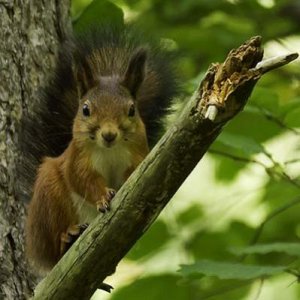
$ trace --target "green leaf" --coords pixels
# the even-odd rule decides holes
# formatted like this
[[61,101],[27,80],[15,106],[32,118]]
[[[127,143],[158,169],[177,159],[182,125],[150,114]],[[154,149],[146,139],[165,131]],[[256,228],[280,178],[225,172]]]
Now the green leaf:
[[203,216],[203,212],[201,208],[198,204],[195,204],[193,205],[184,211],[180,213],[177,217],[177,221],[184,226],[190,223],[197,221]]
[[233,221],[222,229],[222,231],[204,231],[200,228],[187,243],[186,248],[193,256],[197,260],[207,259],[212,260],[230,260],[235,258],[232,254],[224,250],[230,245],[243,246],[254,235],[254,229],[244,223],[237,221]]
[[300,256],[300,243],[274,243],[270,244],[259,244],[243,248],[231,248],[230,251],[234,254],[238,255],[249,254],[266,254],[272,252],[279,252],[294,256]]
[[155,254],[160,251],[162,246],[166,244],[173,236],[169,232],[167,227],[165,223],[159,220],[154,223],[142,237],[137,242],[134,246],[129,252],[126,257],[129,259],[136,260]]
[[236,263],[220,262],[206,260],[202,260],[190,265],[181,265],[181,269],[179,271],[182,275],[190,277],[198,277],[202,275],[211,276],[215,276],[221,279],[233,279],[246,280],[253,279],[261,277],[273,275],[281,273],[285,271],[287,267],[281,266],[271,266],[249,265],[240,264]]
[[285,117],[284,122],[287,126],[291,127],[295,127],[300,128],[300,107],[298,107],[288,113]]
[[129,286],[116,290],[116,292],[112,293],[112,300],[162,300],[169,299],[176,300],[189,299],[192,287],[187,285],[179,285],[181,278],[178,276],[170,274],[163,274],[161,275],[148,277],[136,280]]
[[264,87],[257,86],[253,92],[250,102],[251,104],[260,108],[265,109],[271,112],[276,113],[278,112],[279,108],[279,98],[277,94],[278,93],[275,93],[273,89],[269,88],[262,88]]
[[77,19],[73,22],[74,30],[77,32],[85,31],[87,28],[96,27],[100,25],[107,24],[112,24],[116,26],[124,26],[124,20],[123,11],[119,7],[112,3],[108,1],[104,0],[93,0],[85,9]]
[[229,132],[233,134],[241,135],[246,137],[250,137],[259,143],[262,143],[277,136],[282,133],[283,130],[275,123],[267,119],[262,113],[257,110],[250,112],[247,108],[247,111],[244,111],[240,114],[235,117],[232,121],[227,124],[225,132]]
[[249,137],[244,136],[231,133],[227,132],[223,132],[218,138],[217,140],[223,144],[242,151],[244,154],[248,155],[257,154],[255,153],[265,152],[264,147],[253,139]]
[[300,107],[300,96],[292,98],[287,102],[283,104],[280,108],[280,112],[282,116],[286,116],[288,114],[292,112],[296,109],[299,109]]

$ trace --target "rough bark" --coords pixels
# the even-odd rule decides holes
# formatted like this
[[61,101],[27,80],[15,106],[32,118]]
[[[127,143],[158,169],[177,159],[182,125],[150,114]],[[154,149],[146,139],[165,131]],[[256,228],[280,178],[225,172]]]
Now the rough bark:
[[[34,299],[88,299],[103,280],[114,271],[118,263],[155,219],[198,162],[221,131],[223,126],[243,108],[251,92],[257,81],[263,74],[274,67],[273,63],[262,63],[255,67],[262,57],[262,51],[259,37],[255,37],[239,48],[231,52],[223,64],[213,64],[204,79],[178,120],[167,132],[139,167],[119,191],[112,203],[112,210],[103,216],[99,215],[50,273],[36,289]],[[273,62],[277,67],[286,63],[285,59]],[[286,61],[295,59],[298,55],[290,55]]]
[[30,1],[22,0],[5,0],[0,2],[0,125],[0,267],[0,299],[25,299],[32,291],[35,279],[28,271],[24,257],[23,235],[25,208],[25,203],[16,197],[17,177],[15,170],[16,161],[18,156],[18,128],[21,115],[38,101],[38,89],[46,83],[48,76],[54,68],[55,58],[59,44],[64,40],[67,32],[70,28],[69,17],[69,1],[58,1],[50,0],[46,1],[34,0]]

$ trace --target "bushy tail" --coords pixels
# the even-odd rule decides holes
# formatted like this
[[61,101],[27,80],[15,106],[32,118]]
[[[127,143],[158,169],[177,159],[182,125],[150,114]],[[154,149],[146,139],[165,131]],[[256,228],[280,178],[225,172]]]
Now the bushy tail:
[[31,193],[37,170],[44,157],[48,156],[53,157],[60,155],[66,148],[72,137],[72,123],[77,110],[76,89],[75,83],[72,72],[72,44],[70,41],[63,45],[58,57],[58,62],[54,74],[50,77],[49,82],[45,88],[41,88],[39,92],[38,99],[34,106],[23,112],[20,129],[20,160],[18,166],[20,196],[27,201],[31,198]]

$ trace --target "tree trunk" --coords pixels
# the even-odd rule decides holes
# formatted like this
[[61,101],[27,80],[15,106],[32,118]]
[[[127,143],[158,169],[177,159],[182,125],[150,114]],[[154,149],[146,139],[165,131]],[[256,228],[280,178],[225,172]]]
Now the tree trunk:
[[24,256],[24,242],[23,231],[24,227],[25,205],[24,200],[16,198],[17,176],[15,169],[16,162],[18,155],[18,128],[22,112],[29,110],[32,105],[38,101],[38,91],[47,81],[48,76],[54,68],[56,55],[59,44],[64,40],[70,28],[69,9],[70,5],[69,1],[58,1],[50,0],[46,1],[34,0],[30,1],[20,0],[2,0],[0,4],[0,100],[0,266],[0,299],[26,299],[31,293],[35,283],[34,276],[29,273]]

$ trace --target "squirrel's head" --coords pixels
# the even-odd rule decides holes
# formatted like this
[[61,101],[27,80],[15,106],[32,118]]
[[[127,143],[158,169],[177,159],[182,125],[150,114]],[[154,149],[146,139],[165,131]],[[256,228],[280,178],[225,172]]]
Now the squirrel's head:
[[138,111],[136,97],[138,91],[144,80],[145,74],[146,50],[140,47],[131,57],[126,72],[122,75],[101,76],[94,80],[88,73],[87,68],[81,69],[81,73],[76,76],[80,85],[80,99],[78,111],[74,121],[73,132],[73,138],[78,142],[91,147],[96,146],[102,148],[109,148],[119,144],[126,144],[130,147],[130,143],[137,143],[139,139],[145,139],[146,135],[144,125]]

